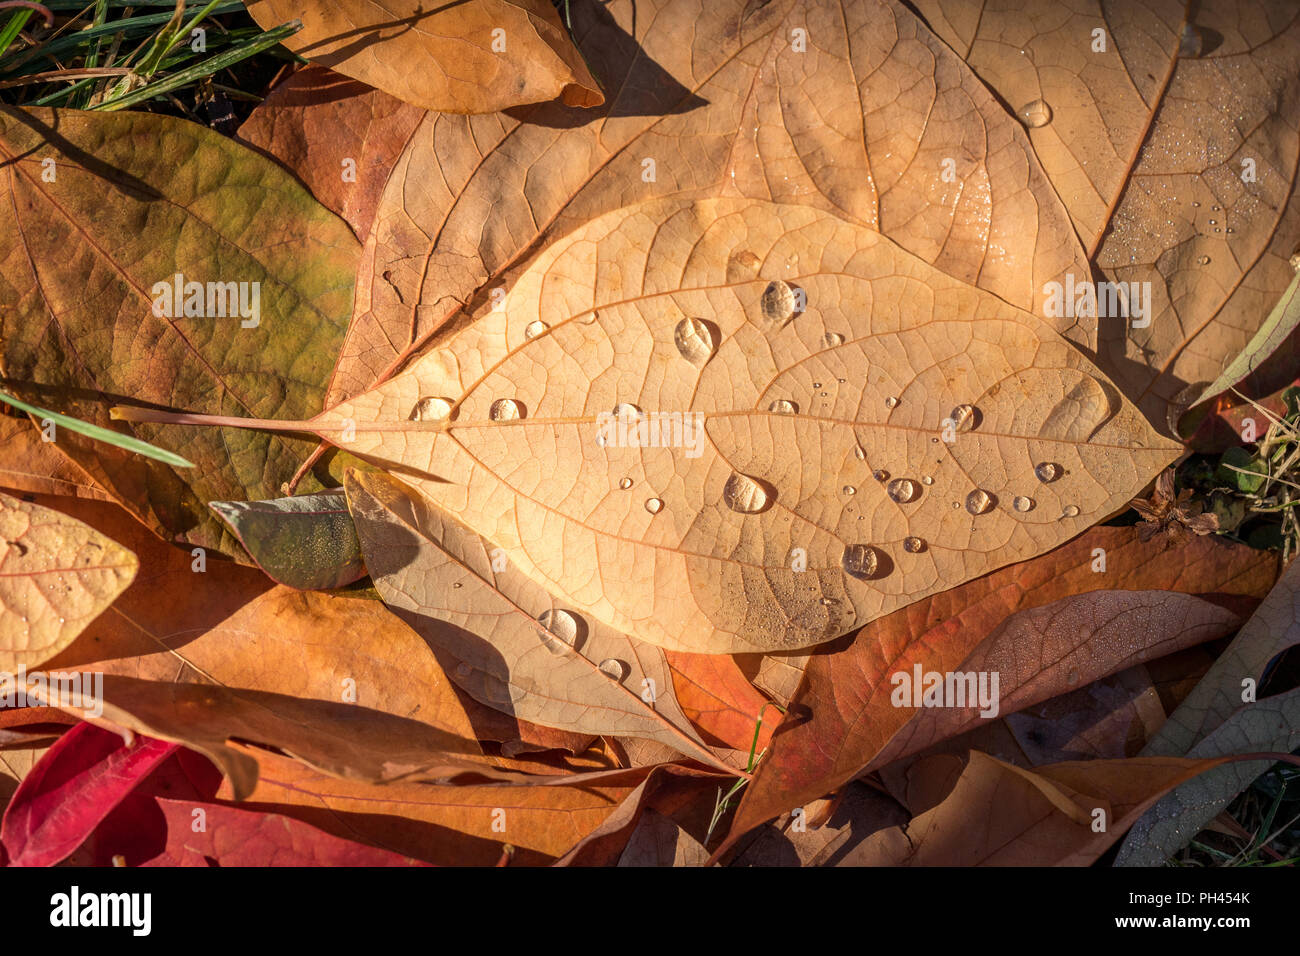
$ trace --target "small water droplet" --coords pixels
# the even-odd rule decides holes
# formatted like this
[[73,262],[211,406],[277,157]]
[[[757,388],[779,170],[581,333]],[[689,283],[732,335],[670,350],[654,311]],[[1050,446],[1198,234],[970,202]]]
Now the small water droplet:
[[876,549],[869,545],[855,544],[845,548],[842,558],[842,566],[845,572],[856,578],[867,580],[876,574],[880,563]]
[[897,503],[909,503],[915,498],[917,491],[916,483],[906,478],[897,478],[888,483],[887,492],[890,498]]
[[853,496],[856,492],[856,488],[851,485],[844,485],[841,492],[847,496]]
[[1040,482],[1047,483],[1055,480],[1060,474],[1062,469],[1058,464],[1050,462],[1041,462],[1034,467],[1035,474]]
[[823,342],[826,348],[835,348],[843,344],[844,340],[844,336],[837,332],[826,332],[823,338]]
[[933,484],[934,480],[933,476],[927,475],[922,477],[922,483],[928,486]]
[[454,590],[455,589],[459,589],[463,587],[463,582],[453,582],[452,586]]
[[572,613],[563,609],[550,609],[539,615],[538,620],[543,629],[538,632],[544,644],[554,653],[561,653],[576,646],[581,626],[580,619]]
[[888,471],[881,469],[877,469],[873,471],[873,478],[880,482],[884,482],[888,480],[890,476]]
[[892,409],[896,407],[899,403],[899,399],[894,396],[890,396],[885,399],[885,404],[887,408]]
[[1232,227],[1226,227],[1226,232],[1230,234],[1235,232],[1235,229]]
[[521,405],[513,399],[496,399],[490,407],[489,416],[491,420],[496,421],[516,420],[523,417],[523,410]]
[[1204,38],[1201,29],[1193,24],[1189,23],[1184,25],[1179,43],[1178,56],[1184,58],[1195,58],[1201,55],[1204,43]]
[[612,679],[621,683],[627,676],[630,671],[629,665],[620,659],[609,658],[600,662],[598,666],[600,671]]
[[1201,204],[1197,201],[1194,201],[1190,204],[1195,208],[1199,208]]
[[779,399],[772,402],[768,408],[769,412],[777,414],[795,414],[799,411],[796,403],[786,399]]
[[977,423],[978,413],[974,406],[967,404],[962,404],[953,408],[950,414],[950,418],[958,432],[967,432],[974,428]]
[[662,500],[656,497],[651,498],[646,500],[645,505],[646,510],[653,515],[653,514],[657,514],[662,510],[663,506]]
[[814,382],[813,384],[813,388],[815,389],[819,389],[823,386],[821,382]]
[[1217,224],[1217,220],[1213,219],[1211,219],[1207,222],[1211,225],[1215,225]]
[[965,502],[966,510],[973,515],[978,515],[986,513],[992,508],[994,501],[993,497],[985,490],[977,488],[969,493]]
[[700,318],[688,317],[678,322],[674,334],[674,342],[680,354],[688,361],[697,366],[703,366],[712,355],[716,347],[715,337],[708,324]]
[[856,459],[860,461],[864,461],[866,457],[865,450],[859,445],[855,445],[854,454]]
[[773,496],[763,483],[751,477],[738,472],[733,472],[724,486],[723,495],[724,503],[732,510],[742,514],[753,514],[765,510],[770,504]]
[[451,412],[453,405],[451,400],[440,397],[423,397],[416,403],[408,417],[409,421],[432,421],[446,418]]
[[1080,509],[1075,505],[1072,504],[1065,506],[1062,512],[1062,518],[1072,518],[1078,516]]
[[639,407],[630,403],[617,403],[611,412],[615,418],[631,421],[638,421],[641,417],[641,411]]
[[527,325],[524,332],[526,340],[531,340],[549,329],[549,324],[539,319],[531,322]]
[[1203,255],[1197,258],[1196,263],[1203,266],[1209,264],[1211,260],[1209,256]]
[[1013,506],[1016,511],[1024,513],[1033,509],[1035,502],[1031,499],[1025,496],[1016,496],[1013,500]]
[[912,554],[923,552],[926,548],[926,542],[919,537],[913,536],[907,536],[902,543],[905,551]]
[[760,304],[763,318],[769,322],[784,324],[801,311],[803,292],[782,280],[774,280],[768,284],[761,296]]
[[1029,128],[1040,128],[1047,125],[1052,119],[1052,111],[1049,105],[1042,99],[1036,99],[1022,106],[1018,112],[1018,116],[1024,125]]
[[633,485],[633,480],[629,477],[622,477],[618,483],[618,487],[623,490],[629,489]]
[[1218,205],[1216,204],[1211,206],[1211,210],[1217,212],[1222,208]]

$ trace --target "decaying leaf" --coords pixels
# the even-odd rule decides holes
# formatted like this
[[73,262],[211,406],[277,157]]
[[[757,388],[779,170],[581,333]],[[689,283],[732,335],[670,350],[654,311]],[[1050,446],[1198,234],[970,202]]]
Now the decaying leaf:
[[421,107],[448,113],[480,113],[560,98],[569,106],[597,106],[604,100],[549,0],[462,0],[456,3],[428,5],[412,0],[249,0],[248,11],[267,30],[294,19],[301,20],[303,29],[284,41],[286,46],[308,58]]
[[431,501],[504,550],[511,566],[553,592],[567,608],[665,648],[711,653],[792,649],[824,642],[879,616],[1013,561],[1047,550],[1119,508],[1177,455],[1081,354],[1037,318],[945,275],[870,230],[807,207],[718,198],[693,202],[654,200],[594,220],[551,246],[522,275],[504,304],[384,385],[323,413],[309,424],[324,438],[409,478]]
[[258,566],[277,582],[301,590],[337,588],[356,581],[366,574],[359,541],[343,493],[321,492],[315,494],[273,499],[268,501],[211,502],[210,506],[229,525]]
[[347,493],[377,589],[391,607],[428,640],[454,680],[478,701],[531,721],[576,732],[635,736],[653,740],[700,760],[725,769],[698,738],[676,701],[664,653],[596,622],[590,625],[554,604],[545,591],[512,569],[498,566],[490,544],[430,509],[415,493],[380,473],[348,472]]
[[0,447],[4,448],[5,458],[0,464],[0,487],[31,493],[55,495],[70,495],[110,501],[110,496],[95,484],[81,468],[56,450],[55,443],[42,440],[41,433],[27,417],[0,416]]
[[0,493],[0,670],[11,678],[15,672],[38,667],[67,646],[129,586],[139,567],[135,554],[79,521],[50,509]]

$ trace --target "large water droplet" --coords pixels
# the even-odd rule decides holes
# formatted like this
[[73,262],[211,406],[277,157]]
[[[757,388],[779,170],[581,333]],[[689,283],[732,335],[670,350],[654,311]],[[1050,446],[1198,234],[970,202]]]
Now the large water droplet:
[[799,411],[797,404],[787,399],[779,399],[772,402],[769,406],[768,410],[773,413],[778,414],[795,414]]
[[410,421],[431,421],[445,419],[450,413],[454,404],[450,399],[439,397],[423,397],[416,403],[408,417]]
[[1029,128],[1040,128],[1047,125],[1052,119],[1052,111],[1049,105],[1042,99],[1036,99],[1021,107],[1017,114],[1023,124]]
[[876,549],[869,545],[855,544],[845,548],[842,558],[842,566],[844,571],[854,577],[864,580],[869,579],[876,575],[880,564],[878,553]]
[[993,496],[983,489],[975,489],[967,495],[965,503],[966,510],[973,515],[978,515],[986,513],[992,508],[994,501]]
[[1078,516],[1081,510],[1075,505],[1071,504],[1066,506],[1065,506],[1062,512],[1062,518],[1072,518]]
[[845,485],[842,489],[842,493],[847,496],[851,496],[856,494],[856,488],[851,485]]
[[732,510],[742,514],[751,514],[761,512],[769,506],[774,495],[764,483],[738,472],[733,472],[724,486],[723,495],[724,503]]
[[1016,496],[1013,500],[1013,506],[1015,510],[1022,513],[1030,511],[1035,505],[1033,499],[1023,496]]
[[645,505],[646,510],[653,515],[653,514],[657,514],[663,509],[663,501],[655,496],[646,500]]
[[761,296],[761,310],[764,320],[780,325],[787,322],[803,309],[803,291],[781,280],[774,280],[768,284]]
[[898,478],[888,482],[887,491],[890,498],[897,503],[908,503],[914,499],[918,490],[915,482],[906,478]]
[[1116,407],[1107,391],[1098,380],[1084,374],[1050,410],[1039,430],[1040,437],[1056,440],[1076,442],[1086,442],[1115,414]]
[[492,421],[518,420],[524,416],[522,405],[513,399],[506,398],[495,400],[490,407],[489,416]]
[[844,336],[837,332],[826,332],[823,338],[823,342],[826,348],[835,348],[843,344],[844,340]]
[[905,551],[912,554],[923,552],[926,548],[926,542],[919,537],[913,536],[907,536],[902,543]]
[[622,477],[618,483],[618,487],[623,490],[629,489],[633,485],[633,480],[629,477]]
[[576,615],[564,609],[549,609],[537,618],[543,629],[538,632],[543,644],[554,653],[562,653],[570,649],[576,649],[580,632],[584,625]]
[[531,340],[549,329],[549,324],[539,319],[531,322],[527,325],[524,332],[526,340]]
[[1036,476],[1040,482],[1047,483],[1051,482],[1060,476],[1062,469],[1058,464],[1050,462],[1041,462],[1035,466],[1034,470]]
[[600,662],[598,666],[600,671],[612,679],[621,683],[627,676],[630,671],[629,665],[620,659],[609,658]]
[[716,347],[716,341],[712,330],[703,319],[689,317],[681,320],[676,326],[674,334],[674,342],[680,354],[688,361],[697,366],[703,366],[712,355]]
[[892,409],[896,407],[899,403],[899,399],[894,396],[890,396],[885,399],[885,404],[887,408]]
[[974,406],[969,404],[960,404],[952,409],[950,416],[956,430],[960,432],[967,432],[974,428],[977,423],[979,415]]

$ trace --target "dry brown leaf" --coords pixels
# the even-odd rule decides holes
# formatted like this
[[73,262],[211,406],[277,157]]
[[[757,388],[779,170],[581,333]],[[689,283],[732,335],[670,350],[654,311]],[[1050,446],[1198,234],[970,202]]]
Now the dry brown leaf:
[[285,40],[283,45],[307,58],[426,109],[450,113],[481,113],[560,98],[569,106],[598,106],[604,99],[549,0],[473,0],[431,5],[413,0],[249,0],[248,10],[265,30],[298,18],[304,28]]
[[[1147,328],[1118,317],[1100,319],[1100,366],[1141,409],[1163,426],[1169,405],[1186,403],[1182,390],[1210,382],[1246,346],[1294,275],[1288,261],[1300,239],[1300,199],[1295,192],[1300,146],[1300,89],[1294,64],[1300,59],[1300,20],[1291,6],[1250,0],[1231,4],[1187,4],[1179,0],[1161,0],[1115,5],[1095,0],[1049,0],[1032,4],[998,0],[973,6],[958,0],[917,0],[917,9],[995,92],[1025,119],[1034,152],[1068,211],[1085,248],[1108,281],[1151,283]],[[1082,271],[1075,282],[1092,279]]]
[[0,671],[11,673],[40,666],[72,642],[76,636],[126,589],[138,570],[138,560],[130,551],[83,523],[54,510],[0,493]]
[[1086,359],[1037,318],[938,271],[875,232],[811,208],[748,200],[695,201],[655,200],[599,218],[552,245],[526,271],[504,304],[384,385],[311,420],[317,434],[406,477],[440,507],[504,550],[510,563],[573,609],[628,634],[670,649],[710,653],[788,650],[820,643],[925,596],[1056,546],[1127,503],[1180,449],[1157,435]]
[[478,701],[530,721],[579,733],[639,736],[726,770],[700,740],[677,703],[663,650],[623,636],[598,622],[584,623],[556,606],[545,590],[513,570],[495,568],[490,544],[430,508],[420,497],[397,481],[379,473],[348,470],[346,484],[348,500],[377,590],[391,608],[427,639],[453,679]]
[[[488,308],[509,285],[511,269],[549,236],[562,235],[600,214],[653,197],[732,195],[811,205],[879,230],[917,256],[1022,308],[1034,309],[1040,287],[1068,272],[1087,274],[1087,259],[1034,156],[1024,130],[960,60],[900,2],[874,0],[846,5],[832,0],[713,0],[616,0],[572,6],[574,37],[610,96],[604,108],[582,114],[554,105],[470,118],[429,113],[416,128],[384,191],[358,276],[355,314],[330,390],[330,403],[354,395],[373,384],[471,300]],[[942,180],[946,160],[953,160],[960,184]],[[1094,331],[1079,327],[1078,341],[1092,345]]]
[[0,487],[31,493],[84,497],[106,501],[112,498],[78,466],[58,451],[54,442],[43,441],[40,432],[27,417],[18,418],[0,414],[0,447],[4,448],[5,456],[0,465]]
[[755,741],[755,727],[761,714],[764,719],[759,731],[757,751],[766,748],[780,713],[773,708],[763,709],[769,701],[748,680],[732,656],[695,654],[671,651],[666,654],[679,702],[692,723],[703,732],[733,750],[747,753]]

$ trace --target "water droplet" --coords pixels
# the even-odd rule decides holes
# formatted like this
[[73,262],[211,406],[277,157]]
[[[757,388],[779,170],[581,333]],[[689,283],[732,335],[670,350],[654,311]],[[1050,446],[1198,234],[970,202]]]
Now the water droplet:
[[1062,518],[1072,518],[1078,516],[1080,509],[1075,505],[1071,504],[1064,507],[1062,514]]
[[1049,105],[1042,99],[1036,99],[1022,106],[1018,112],[1018,116],[1024,125],[1029,128],[1040,128],[1047,125],[1052,119],[1052,111]]
[[645,505],[646,510],[652,514],[657,514],[662,510],[663,506],[662,500],[656,497],[654,497],[646,500]]
[[1199,208],[1201,204],[1197,201],[1192,201],[1191,205],[1196,208]]
[[813,388],[815,389],[819,389],[823,386],[821,382],[814,382],[813,384]]
[[844,336],[837,332],[827,332],[822,339],[826,348],[835,348],[843,344],[844,340]]
[[632,486],[633,482],[630,477],[622,477],[618,483],[618,487],[623,490],[627,490]]
[[716,341],[712,330],[703,319],[688,317],[678,322],[674,334],[674,342],[680,354],[688,361],[697,366],[703,366],[712,355],[716,347]]
[[777,414],[796,414],[798,411],[798,406],[792,401],[785,399],[779,399],[772,402],[768,408],[769,412]]
[[1016,496],[1013,500],[1013,506],[1016,511],[1024,513],[1033,509],[1035,502],[1031,499],[1025,496]]
[[489,416],[491,420],[496,421],[516,420],[523,417],[523,408],[515,399],[496,399],[490,407]]
[[567,650],[576,648],[577,643],[582,624],[577,616],[565,609],[549,609],[537,618],[543,629],[538,632],[544,645],[554,653],[562,653]]
[[1209,256],[1203,255],[1196,258],[1196,263],[1203,266],[1209,264],[1211,260]]
[[960,432],[968,432],[977,425],[978,413],[974,406],[967,404],[962,404],[953,408],[949,416],[954,425],[956,430]]
[[769,322],[783,324],[789,321],[797,312],[802,311],[802,290],[799,290],[782,280],[775,280],[769,283],[762,294],[760,303],[763,318]]
[[1035,474],[1040,482],[1047,483],[1055,480],[1060,474],[1062,470],[1058,464],[1050,462],[1041,462],[1034,467]]
[[966,510],[973,515],[980,515],[989,511],[993,505],[994,499],[987,491],[977,488],[969,493],[965,502]]
[[1211,206],[1211,210],[1217,212],[1222,208],[1218,205],[1216,204]]
[[933,484],[934,480],[933,476],[927,475],[922,477],[922,483],[928,486]]
[[856,488],[851,485],[844,485],[841,492],[847,496],[853,496],[856,492]]
[[773,495],[762,482],[738,472],[733,472],[724,486],[723,495],[724,503],[732,510],[742,514],[751,514],[763,511],[770,505]]
[[531,340],[549,329],[549,324],[539,319],[531,322],[527,325],[524,332],[526,340]]
[[1217,224],[1217,220],[1213,219],[1209,219],[1211,220],[1208,220],[1209,225],[1215,225]]
[[859,445],[855,445],[854,454],[856,459],[860,461],[864,461],[866,457],[865,450]]
[[899,403],[899,399],[894,396],[890,396],[885,399],[885,404],[887,408],[892,409],[896,407]]
[[636,421],[640,419],[642,413],[639,407],[630,403],[617,403],[612,411],[613,417],[630,421]]
[[1040,437],[1054,440],[1084,442],[1113,417],[1118,407],[1102,384],[1091,376],[1083,375],[1050,410],[1039,430]]
[[1201,55],[1204,43],[1203,33],[1196,25],[1188,23],[1184,25],[1179,43],[1178,56],[1184,58],[1195,58]]
[[889,472],[883,469],[877,469],[873,471],[873,477],[880,482],[886,482],[889,478]]
[[611,658],[601,661],[598,666],[600,671],[612,679],[621,683],[627,676],[630,671],[629,665],[625,662],[618,659]]
[[463,582],[453,582],[452,586],[454,590],[455,589],[459,589],[463,587]]
[[845,572],[856,578],[867,580],[876,574],[880,563],[876,549],[868,545],[856,544],[845,548],[842,558],[842,566]]
[[409,421],[432,421],[446,418],[451,412],[453,405],[451,400],[440,397],[423,397],[416,403],[408,417]]
[[1232,227],[1226,227],[1226,232],[1230,234],[1235,232],[1235,229]]
[[917,491],[916,483],[906,478],[899,478],[891,481],[887,487],[887,493],[892,500],[898,503],[909,503],[915,498]]

